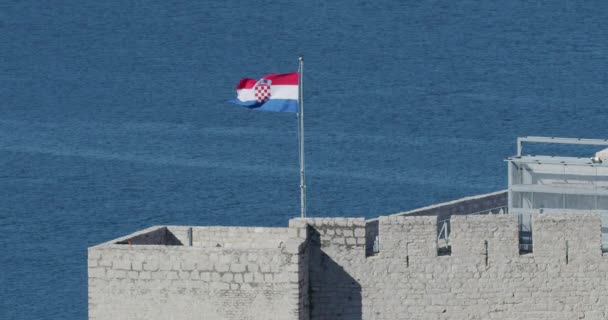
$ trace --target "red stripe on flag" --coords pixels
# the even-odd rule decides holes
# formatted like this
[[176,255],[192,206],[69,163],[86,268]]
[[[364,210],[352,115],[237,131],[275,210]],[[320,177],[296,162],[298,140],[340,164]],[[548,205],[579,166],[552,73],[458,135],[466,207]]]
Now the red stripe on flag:
[[272,81],[272,85],[298,85],[298,72],[292,72],[294,73],[280,74],[275,74],[267,75],[262,78],[267,79],[268,79]]
[[252,89],[258,80],[247,78],[243,78],[245,79],[240,80],[236,88],[237,90],[244,89]]
[[[298,85],[299,76],[297,71],[292,73],[282,74],[272,74],[263,76],[262,79],[267,79],[272,81],[272,85]],[[238,84],[236,88],[237,90],[244,89],[250,89],[254,87],[258,80],[247,78],[243,78]]]

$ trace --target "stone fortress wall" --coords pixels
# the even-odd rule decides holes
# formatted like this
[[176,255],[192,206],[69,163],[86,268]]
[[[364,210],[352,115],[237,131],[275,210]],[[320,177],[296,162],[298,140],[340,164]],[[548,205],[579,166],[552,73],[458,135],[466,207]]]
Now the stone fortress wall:
[[[500,192],[431,207],[424,209],[451,210],[451,254],[438,256],[437,239],[437,215],[397,214],[370,220],[359,218],[318,218],[289,220],[289,228],[177,227],[155,227],[89,249],[89,319],[378,319],[481,319],[608,319],[608,256],[602,256],[600,218],[595,214],[546,214],[533,216],[534,252],[522,256],[519,252],[517,216],[511,215],[458,215],[458,210],[488,209],[500,204]],[[369,249],[377,236],[380,242],[375,251]]]
[[308,307],[307,282],[299,274],[307,274],[306,242],[295,238],[289,241],[286,228],[190,227],[153,227],[134,234],[90,248],[88,254],[89,292],[89,319],[299,319],[306,319],[301,313]]

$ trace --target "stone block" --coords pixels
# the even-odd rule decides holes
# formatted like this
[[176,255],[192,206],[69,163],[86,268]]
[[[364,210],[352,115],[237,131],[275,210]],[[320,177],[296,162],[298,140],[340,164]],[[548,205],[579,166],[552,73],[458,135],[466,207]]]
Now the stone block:
[[139,271],[143,270],[143,261],[139,261],[135,260],[131,262],[131,269],[135,271]]
[[308,224],[308,223],[307,219],[295,218],[289,220],[289,228],[306,228]]
[[98,262],[98,265],[104,267],[112,267],[113,261],[111,259],[102,257]]
[[113,264],[113,269],[122,270],[131,270],[131,262],[127,260],[115,260]]
[[366,234],[365,232],[365,228],[357,228],[356,230],[355,228],[354,235],[356,237],[362,237],[364,238]]
[[102,254],[103,253],[99,250],[94,248],[89,248],[88,251],[88,259],[93,260],[98,260],[101,258]]
[[191,271],[196,269],[196,264],[195,260],[191,259],[186,259],[182,261],[180,265],[181,267],[180,269],[184,271]]
[[244,274],[243,275],[243,281],[248,283],[253,282],[253,274],[251,273],[246,273]]
[[228,272],[229,270],[229,265],[224,263],[216,263],[214,267],[214,270],[221,273],[224,272]]
[[271,272],[271,269],[269,264],[264,264],[260,266],[260,271],[265,273],[270,272]]
[[264,274],[257,272],[253,274],[253,282],[258,283],[263,283],[264,281]]
[[147,260],[149,261],[144,261],[143,265],[143,269],[146,271],[154,271],[158,270],[158,261],[156,260]]
[[123,270],[119,270],[111,269],[109,270],[107,270],[107,277],[111,279],[122,279],[127,278],[127,271]]
[[265,273],[267,274],[264,274],[264,281],[267,283],[271,283],[273,280],[273,274],[269,273]]
[[98,278],[102,279],[106,277],[106,269],[101,267],[97,268],[89,268],[88,271],[88,277],[91,278]]
[[225,282],[232,282],[233,280],[233,274],[229,273],[224,273],[221,278],[222,281]]
[[169,259],[162,259],[158,264],[158,269],[162,271],[168,271],[173,270],[173,261]]
[[300,239],[288,239],[285,245],[284,252],[290,254],[297,254],[300,252],[300,248],[302,244],[303,241]]
[[167,279],[166,275],[167,271],[154,271],[156,272],[150,272],[151,278],[151,279],[158,280],[165,280]]
[[199,271],[194,270],[189,272],[190,274],[189,278],[192,280],[200,280],[200,275]]
[[242,264],[235,263],[230,266],[230,271],[237,273],[245,272],[246,270],[246,266]]
[[210,272],[211,281],[213,282],[217,282],[221,281],[221,277],[222,275],[220,273],[216,272],[212,272],[211,274]]

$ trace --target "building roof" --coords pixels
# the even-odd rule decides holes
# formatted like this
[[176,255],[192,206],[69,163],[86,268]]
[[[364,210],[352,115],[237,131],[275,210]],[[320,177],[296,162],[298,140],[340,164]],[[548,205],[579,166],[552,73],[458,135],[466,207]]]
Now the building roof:
[[506,161],[518,163],[526,163],[549,164],[576,165],[579,166],[604,167],[608,167],[608,161],[600,162],[593,162],[590,158],[568,157],[555,156],[531,155],[524,156],[515,156],[507,158]]

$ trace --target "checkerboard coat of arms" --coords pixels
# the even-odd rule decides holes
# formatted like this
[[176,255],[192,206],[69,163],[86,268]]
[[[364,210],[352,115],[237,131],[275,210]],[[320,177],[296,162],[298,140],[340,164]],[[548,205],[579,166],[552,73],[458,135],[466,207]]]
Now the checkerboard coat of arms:
[[268,79],[260,79],[253,87],[254,91],[255,98],[256,98],[258,103],[262,103],[270,99],[271,95],[271,87],[272,81]]

